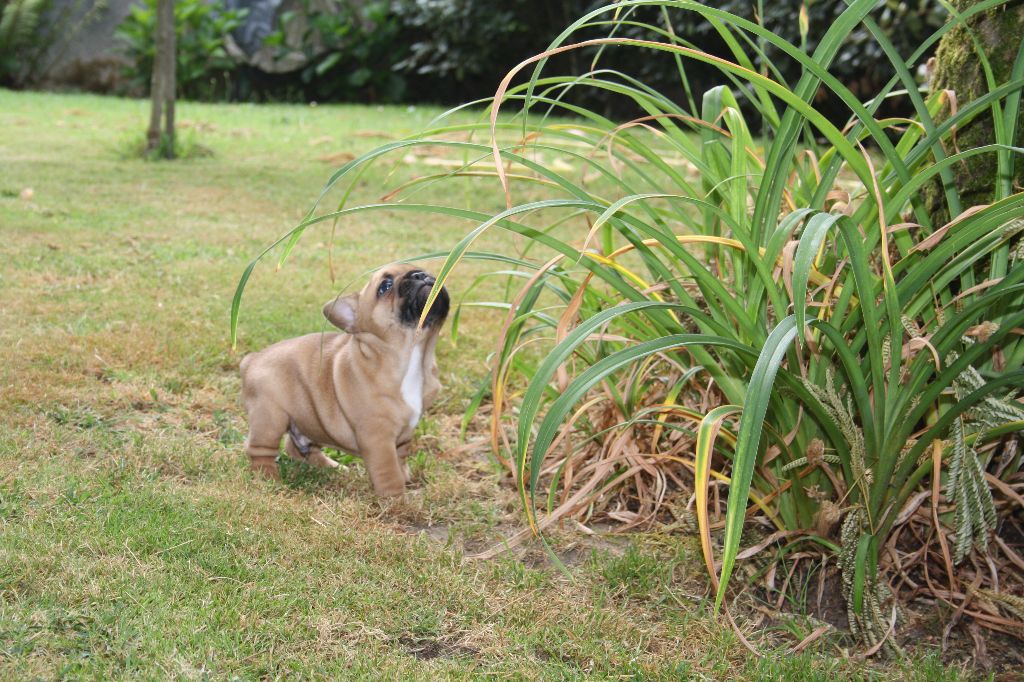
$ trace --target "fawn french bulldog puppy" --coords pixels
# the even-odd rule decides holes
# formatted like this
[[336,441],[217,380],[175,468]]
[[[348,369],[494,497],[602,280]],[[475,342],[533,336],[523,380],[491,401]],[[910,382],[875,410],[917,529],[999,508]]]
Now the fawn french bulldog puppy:
[[287,433],[286,454],[319,467],[337,467],[337,463],[320,450],[325,444],[362,457],[376,493],[381,496],[401,496],[410,473],[405,463],[413,431],[424,410],[435,401],[440,388],[435,360],[435,347],[440,328],[449,311],[449,295],[442,287],[420,330],[416,327],[436,278],[412,265],[390,265],[378,271],[361,291],[326,303],[323,312],[327,319],[345,333],[314,333],[276,343],[263,350],[244,357],[241,362],[242,395],[249,421],[249,431],[245,446],[253,470],[277,478],[276,458],[282,437]]

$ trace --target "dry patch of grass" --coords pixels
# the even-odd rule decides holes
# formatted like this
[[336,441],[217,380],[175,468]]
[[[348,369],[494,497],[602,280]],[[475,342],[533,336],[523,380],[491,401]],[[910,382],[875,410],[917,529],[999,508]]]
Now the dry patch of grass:
[[[690,538],[649,536],[630,543],[590,538],[567,528],[554,530],[551,543],[574,577],[559,573],[536,544],[491,562],[466,559],[520,527],[516,498],[481,452],[459,442],[459,422],[469,396],[482,377],[495,318],[476,310],[463,315],[459,343],[443,342],[439,350],[448,395],[421,426],[421,452],[412,460],[416,482],[404,501],[383,507],[373,496],[359,462],[349,459],[331,474],[287,465],[284,485],[250,478],[241,448],[245,426],[238,403],[237,361],[243,352],[284,337],[320,328],[319,307],[352,274],[392,259],[449,247],[466,228],[460,224],[409,225],[405,216],[380,212],[348,219],[334,240],[334,262],[345,270],[337,285],[327,275],[328,228],[309,233],[284,269],[258,268],[246,292],[239,352],[227,347],[227,312],[236,279],[250,258],[299,219],[325,180],[324,155],[345,159],[380,141],[413,133],[438,112],[394,108],[182,105],[180,115],[213,155],[169,164],[122,159],[121,149],[145,125],[145,102],[0,91],[0,234],[6,246],[0,285],[0,661],[1,678],[75,677],[272,678],[641,678],[822,676],[866,669],[839,656],[829,637],[799,656],[750,657],[727,627],[710,616],[696,547]],[[763,637],[767,649],[794,642],[794,634]],[[370,196],[388,168],[362,179]],[[929,658],[917,675],[946,674]],[[454,291],[481,272],[468,265]],[[901,668],[871,672],[896,678],[912,672]],[[481,248],[507,249],[499,234]]]

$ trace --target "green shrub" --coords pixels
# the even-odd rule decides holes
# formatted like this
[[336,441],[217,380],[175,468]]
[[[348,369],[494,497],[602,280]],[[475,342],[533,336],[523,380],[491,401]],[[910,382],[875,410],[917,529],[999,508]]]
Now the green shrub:
[[514,0],[498,3],[475,0],[396,0],[391,7],[401,25],[403,41],[410,45],[408,53],[395,67],[416,76],[423,94],[429,97],[462,101],[492,95],[495,77],[543,48],[563,25],[583,11],[588,3],[581,0],[562,0],[558,2],[543,0]]
[[[989,570],[958,563],[978,548],[996,565],[1013,557],[987,540],[1012,506],[995,507],[990,484],[1019,475],[1022,454],[1011,443],[1024,425],[1024,409],[1011,392],[1024,384],[1024,194],[995,181],[990,205],[963,206],[949,169],[981,154],[995,154],[1000,177],[1010,177],[1019,133],[1014,127],[1024,83],[1024,48],[1007,83],[991,83],[987,94],[958,108],[945,91],[923,96],[914,80],[914,65],[950,27],[1001,2],[981,2],[938,30],[910,54],[901,56],[871,18],[875,0],[854,0],[821,34],[811,55],[750,20],[689,0],[633,0],[601,8],[579,19],[552,43],[552,53],[577,41],[576,31],[604,25],[612,36],[572,48],[627,52],[633,64],[664,58],[676,67],[686,98],[673,98],[624,72],[602,69],[601,59],[583,74],[548,75],[539,55],[521,86],[503,79],[488,123],[439,125],[418,138],[389,143],[341,167],[324,188],[344,192],[337,211],[317,211],[281,239],[283,260],[306,228],[382,205],[347,206],[368,164],[427,144],[465,161],[449,173],[402,180],[384,207],[475,224],[437,273],[442,283],[463,258],[489,258],[520,270],[511,276],[505,325],[496,347],[490,390],[494,452],[518,483],[528,521],[538,531],[565,516],[639,526],[680,511],[692,494],[704,553],[721,606],[739,556],[744,520],[756,515],[777,532],[775,555],[793,563],[833,556],[840,567],[851,629],[867,646],[893,646],[888,625],[898,612],[885,576],[927,570],[937,595],[968,574],[977,589],[998,589]],[[862,26],[873,34],[896,75],[864,102],[828,72],[845,40]],[[728,61],[693,47],[659,25],[630,25],[647,33],[618,38],[623,14],[635,6],[709,22],[732,52]],[[644,114],[624,123],[567,102],[567,92],[588,87],[622,98]],[[989,110],[998,122],[993,146],[957,149],[952,131]],[[728,486],[719,578],[711,542],[712,477]],[[520,236],[516,255],[472,252],[475,239],[492,228]],[[484,196],[480,208],[414,202],[425,186],[443,182],[449,196]],[[921,188],[939,177],[952,222],[936,225],[922,203]],[[800,78],[790,83],[767,61],[764,74],[753,63],[765,44],[800,65]],[[685,76],[692,61],[719,69],[724,85],[694,94]],[[849,109],[849,123],[837,127],[814,104],[824,88]],[[914,120],[878,118],[880,103],[904,88]],[[941,492],[956,511],[937,508],[923,531],[919,507]],[[901,565],[883,548],[898,541],[926,547]],[[233,305],[233,327],[245,284],[260,255],[243,274]],[[493,192],[451,192],[463,183],[487,183]],[[489,134],[490,143],[451,137],[469,131]],[[514,120],[497,111],[511,102],[522,105]],[[508,209],[493,213],[494,194],[501,192]]]
[[[293,72],[268,74],[241,66],[223,50],[223,38],[245,14],[225,11],[222,3],[178,2],[179,35],[184,96],[208,99],[231,97],[331,101],[435,101],[460,102],[492,95],[495,76],[544,48],[563,25],[597,5],[593,0],[515,0],[499,3],[476,0],[372,0],[360,3],[303,1],[298,9],[282,12],[265,43],[283,55],[300,52],[307,63]],[[695,16],[678,13],[666,14],[661,7],[631,6],[620,15],[615,32],[619,37],[645,36],[649,24],[672,32],[681,41],[716,56],[728,57],[730,47],[713,25]],[[860,96],[876,91],[893,73],[888,60],[864,24],[845,37],[833,64],[833,72]],[[911,3],[888,0],[871,13],[883,33],[903,52],[913,48],[938,26],[945,14],[938,0],[917,0]],[[125,74],[135,91],[147,91],[153,48],[151,37],[153,0],[148,0],[128,18],[122,32],[133,65]],[[802,4],[797,0],[772,3],[727,0],[718,7],[749,20],[761,15],[764,27],[794,44],[802,44],[798,24],[793,19]],[[628,57],[606,51],[601,60],[603,67],[626,71],[670,97],[685,96],[672,60],[630,61]],[[820,0],[808,6],[809,33],[803,46],[810,51],[816,47],[815,35],[833,22],[846,6],[839,0]],[[785,80],[798,79],[801,65],[762,40],[751,53],[751,62],[756,68],[768,67],[760,49]],[[579,89],[573,95],[587,108],[633,114],[631,106],[605,90]],[[721,82],[716,67],[706,64],[688,64],[687,81],[698,93]],[[555,59],[553,66],[576,74],[585,70],[597,54],[597,48],[572,51]],[[610,19],[605,17],[577,30],[580,40],[608,34]],[[846,117],[840,100],[827,99],[816,106],[831,116]]]
[[[176,66],[177,96],[188,99],[211,99],[224,98],[228,95],[233,72],[238,65],[227,52],[225,42],[228,34],[240,25],[249,10],[228,10],[220,1],[210,2],[203,0],[177,0],[174,7],[176,38]],[[121,49],[131,64],[124,73],[130,88],[138,92],[148,92],[155,53],[156,0],[144,0],[141,4],[132,6],[129,14],[115,32],[122,42]]]
[[281,15],[279,28],[268,36],[265,43],[284,52],[290,51],[288,36],[290,24],[298,21],[303,27],[298,42],[308,64],[297,72],[306,97],[321,101],[368,101],[399,102],[405,91],[405,78],[395,71],[395,65],[402,59],[404,51],[397,38],[400,28],[386,1],[372,1],[361,3],[331,2],[322,10],[322,4],[304,0],[304,12],[286,12]]
[[[397,68],[417,76],[410,84],[412,94],[430,99],[459,102],[492,95],[495,77],[546,47],[561,26],[605,3],[592,0],[514,0],[498,3],[481,0],[397,0],[391,5],[403,28],[403,41],[411,45],[408,57],[397,64]],[[693,13],[666,12],[660,7],[633,5],[621,8],[618,17],[596,17],[591,26],[578,26],[573,41],[606,36],[615,22],[614,34],[624,38],[650,36],[649,25],[671,31],[681,43],[727,59],[731,48],[713,24]],[[748,0],[722,0],[713,6],[749,21],[758,21],[773,34],[811,53],[817,46],[817,39],[847,7],[841,0],[759,2]],[[885,54],[864,23],[844,37],[830,70],[862,99],[877,91],[895,74]],[[941,25],[947,13],[939,0],[887,1],[877,3],[870,15],[899,52],[909,54]],[[684,96],[685,90],[672,59],[631,60],[631,55],[605,51],[601,61],[603,67],[627,72],[670,97]],[[783,80],[795,81],[801,74],[800,64],[772,46],[772,42],[760,40],[749,50],[751,62],[756,68],[776,68]],[[573,92],[577,103],[594,109],[633,114],[632,106],[604,90],[584,89]],[[685,72],[689,87],[699,93],[721,83],[721,74],[713,65],[689,62]],[[599,48],[574,51],[554,58],[551,68],[580,74],[589,66]],[[826,97],[815,106],[835,120],[844,120],[848,113],[839,100]],[[797,16],[805,6],[809,31],[802,36]],[[904,100],[886,103],[897,110],[911,111]],[[922,63],[933,50],[922,54]]]

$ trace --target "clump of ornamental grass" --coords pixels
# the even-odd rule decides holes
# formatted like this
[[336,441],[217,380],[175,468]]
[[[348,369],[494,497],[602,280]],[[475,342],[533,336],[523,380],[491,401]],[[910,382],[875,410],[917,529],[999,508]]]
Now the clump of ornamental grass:
[[[952,26],[997,3],[981,3],[946,24],[912,55],[900,56],[870,18],[874,1],[854,0],[808,54],[752,21],[686,0],[635,0],[596,9],[567,28],[546,51],[515,68],[500,84],[486,121],[437,126],[420,137],[385,144],[338,169],[323,192],[345,188],[337,210],[311,214],[282,240],[282,261],[305,229],[360,211],[386,208],[475,225],[445,256],[440,282],[465,258],[499,260],[508,296],[489,304],[506,310],[487,388],[494,456],[514,477],[532,533],[563,519],[638,527],[660,522],[698,529],[719,608],[738,562],[764,553],[789,573],[780,586],[774,569],[761,573],[781,604],[796,572],[830,562],[839,575],[852,632],[872,651],[895,647],[899,597],[930,596],[989,628],[1020,635],[1024,625],[1014,606],[1024,583],[1020,430],[1024,427],[1024,409],[1012,391],[1024,382],[1024,195],[1009,183],[995,180],[990,204],[964,207],[949,169],[983,153],[996,156],[999,178],[1012,177],[1024,57],[1008,83],[992,83],[988,93],[964,106],[949,92],[924,92],[912,75],[921,56]],[[828,71],[845,35],[863,23],[875,36],[897,74],[871,101],[860,101]],[[449,158],[449,169],[401,180],[380,202],[349,207],[350,193],[369,165],[422,148]],[[622,72],[601,68],[601,55],[610,49],[635,52],[635,59],[676,59],[685,98],[673,98]],[[727,59],[707,53],[677,37],[671,23],[685,13],[712,23],[733,54]],[[574,102],[573,94],[588,87],[615,94],[640,113],[630,120],[613,120]],[[428,187],[491,187],[482,206],[416,201]],[[959,150],[955,129],[985,114],[996,116],[994,144]],[[693,60],[720,68],[723,85],[698,95],[687,90],[686,65]],[[593,54],[592,70],[562,77],[545,72],[549,58],[572,50]],[[822,89],[849,107],[849,122],[836,126],[812,104]],[[489,229],[511,233],[513,247],[501,254],[473,251],[474,242]],[[931,183],[939,183],[950,220],[936,225],[920,196]],[[767,46],[803,69],[799,82],[786,82],[765,54]],[[906,118],[878,118],[883,100],[905,97],[915,114]],[[642,24],[631,13],[642,6],[661,9],[662,24]],[[740,551],[746,521],[767,530],[753,546]],[[717,558],[710,533],[725,529]],[[236,296],[233,326],[242,289],[257,259],[245,273]],[[505,201],[505,210],[492,209],[495,193]]]

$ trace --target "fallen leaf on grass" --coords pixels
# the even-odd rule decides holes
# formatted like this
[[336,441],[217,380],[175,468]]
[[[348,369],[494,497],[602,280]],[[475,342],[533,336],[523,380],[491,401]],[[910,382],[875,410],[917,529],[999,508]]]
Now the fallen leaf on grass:
[[212,132],[217,130],[218,126],[214,123],[201,121],[181,120],[176,124],[179,129],[188,129],[193,128],[198,132]]
[[317,160],[327,164],[347,163],[355,158],[354,154],[347,152],[338,152],[336,153],[330,154],[317,157]]

